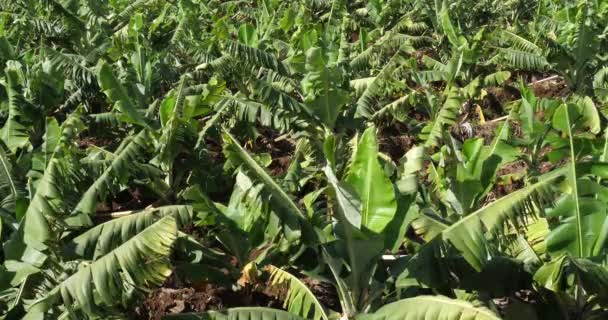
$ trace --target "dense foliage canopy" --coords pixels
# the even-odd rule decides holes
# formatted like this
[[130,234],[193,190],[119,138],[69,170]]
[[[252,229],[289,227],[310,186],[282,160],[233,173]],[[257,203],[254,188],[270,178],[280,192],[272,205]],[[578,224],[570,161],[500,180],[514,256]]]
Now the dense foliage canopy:
[[[608,315],[608,120],[608,0],[458,0],[296,0],[0,0],[0,319],[106,319],[110,318],[225,319],[605,319]],[[197,291],[230,292],[232,299],[201,306],[177,300],[168,308],[152,308],[159,293]]]

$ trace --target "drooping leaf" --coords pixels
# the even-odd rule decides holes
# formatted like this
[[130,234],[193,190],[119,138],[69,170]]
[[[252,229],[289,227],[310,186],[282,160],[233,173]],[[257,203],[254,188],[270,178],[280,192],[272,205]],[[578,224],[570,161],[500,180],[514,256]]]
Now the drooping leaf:
[[198,151],[203,144],[205,140],[206,136],[210,129],[217,124],[220,120],[224,112],[230,108],[231,104],[228,100],[222,99],[218,104],[220,105],[215,114],[206,122],[204,127],[199,131],[196,144],[194,149]]
[[22,82],[20,74],[21,70],[21,64],[15,61],[8,61],[4,70],[7,82],[6,87],[8,98],[8,107],[9,111],[8,118],[1,131],[3,140],[12,152],[25,147],[29,144],[31,120],[25,115],[24,111],[27,107],[28,103],[23,96],[22,91]]
[[145,229],[137,235],[89,265],[80,269],[74,274],[61,282],[44,297],[33,303],[24,319],[34,319],[61,303],[72,312],[78,309],[91,316],[102,313],[104,308],[113,306],[120,302],[124,291],[125,281],[135,286],[152,286],[161,284],[172,272],[167,260],[177,236],[177,229],[175,219],[171,216],[167,216]]
[[287,76],[291,75],[289,69],[283,62],[278,60],[275,56],[263,50],[255,48],[236,42],[229,42],[227,49],[227,53],[237,59],[237,61],[245,62],[249,64],[270,69],[275,71],[282,75]]
[[361,319],[380,320],[417,319],[443,319],[466,320],[498,320],[501,318],[486,308],[480,307],[476,307],[469,302],[461,300],[450,299],[442,296],[421,296],[402,300],[385,305],[379,309],[369,317],[364,317]]
[[375,99],[382,94],[383,87],[389,85],[390,82],[397,68],[403,65],[403,55],[414,50],[408,45],[404,45],[398,48],[397,52],[393,54],[376,76],[368,81],[365,89],[357,101],[357,114],[363,117],[368,118],[372,117],[377,111],[374,105]]
[[511,73],[508,71],[498,71],[484,77],[483,82],[485,86],[497,86],[501,85],[511,77]]
[[445,5],[445,0],[442,9],[438,13],[438,20],[440,21],[442,30],[447,37],[449,41],[457,50],[461,50],[465,48],[468,44],[467,39],[457,33],[457,30],[452,23],[449,14],[449,9],[447,5]]
[[42,150],[44,158],[44,167],[46,167],[56,148],[60,141],[61,135],[61,129],[57,120],[53,117],[48,117],[46,123],[46,129],[43,138]]
[[545,263],[535,272],[534,276],[534,280],[541,285],[549,290],[558,291],[562,289],[562,285],[563,279],[565,262],[567,261],[566,255],[562,255],[555,258],[550,261]]
[[79,112],[75,112],[61,125],[61,136],[51,155],[47,165],[37,185],[36,192],[31,200],[26,212],[22,223],[24,227],[23,239],[25,243],[39,249],[45,249],[44,243],[51,239],[53,234],[46,217],[51,217],[54,219],[60,218],[64,204],[64,198],[61,186],[67,186],[59,181],[65,181],[73,164],[71,158],[70,151],[74,146],[74,139],[79,134],[83,127]]
[[133,138],[129,140],[125,147],[118,153],[107,168],[89,187],[82,196],[73,212],[73,215],[90,215],[95,212],[98,202],[104,200],[108,193],[110,191],[122,181],[136,173],[135,166],[138,162],[138,160],[146,158],[146,155],[150,149],[151,137],[147,130],[144,129]]
[[[557,255],[567,251],[574,256],[578,255],[579,245],[577,228],[575,202],[571,193],[559,200],[551,210],[547,212],[548,217],[559,220],[546,237],[545,241],[548,251],[553,255]],[[606,234],[608,226],[608,217],[606,214],[606,205],[603,201],[593,198],[598,193],[579,192],[579,203],[581,215],[582,240],[583,248],[582,256],[585,257],[597,255],[603,249],[606,239]],[[595,183],[587,179],[578,179],[577,186],[584,183],[590,191],[600,188]]]
[[362,222],[362,217],[361,213],[362,207],[360,200],[351,186],[339,181],[333,172],[330,167],[325,167],[324,171],[329,183],[332,187],[335,193],[335,196],[338,204],[337,209],[339,213],[345,219],[355,228],[360,229]]
[[451,89],[446,93],[444,102],[435,119],[429,122],[423,129],[420,136],[425,142],[424,146],[429,147],[437,145],[442,135],[445,126],[454,124],[459,110],[461,106],[462,100],[456,89]]
[[604,266],[586,259],[571,259],[570,262],[574,268],[574,272],[577,276],[577,278],[581,285],[588,294],[596,295],[599,299],[601,304],[605,306],[608,304],[608,269]]
[[177,227],[182,227],[188,224],[193,217],[193,207],[186,205],[169,205],[156,208],[147,209],[136,211],[127,216],[112,220],[89,229],[82,234],[67,242],[64,246],[63,251],[66,257],[75,257],[86,259],[95,260],[108,253],[138,234],[151,225],[160,219],[166,216],[173,216],[177,223]]
[[129,94],[127,90],[113,73],[111,66],[105,63],[104,63],[99,67],[98,80],[100,86],[111,101],[114,102],[114,108],[126,116],[129,121],[149,129],[149,126],[142,114],[141,114],[137,105],[132,99],[132,95]]
[[600,132],[601,128],[599,113],[597,108],[590,97],[583,97],[579,102],[584,123],[589,129],[591,133],[597,134]]
[[230,161],[244,168],[247,174],[264,184],[264,188],[268,193],[272,195],[271,200],[286,229],[286,237],[292,241],[298,240],[302,234],[305,242],[314,242],[316,237],[311,230],[307,228],[306,216],[292,199],[278,184],[255,159],[250,156],[248,152],[241,147],[239,143],[231,134],[224,130],[225,150]]
[[508,48],[501,48],[500,53],[509,64],[514,67],[522,69],[537,70],[542,70],[546,68],[549,64],[544,56],[536,53],[532,53]]
[[302,88],[305,95],[304,100],[306,106],[310,112],[316,116],[329,128],[333,128],[336,120],[342,107],[348,102],[348,94],[341,86],[340,70],[333,66],[327,66],[320,48],[314,47],[306,51],[306,69],[307,73],[302,81]]
[[11,212],[15,212],[16,219],[20,220],[24,214],[24,208],[27,204],[25,187],[25,183],[19,173],[16,169],[14,163],[14,158],[12,158],[7,146],[0,140],[0,191],[5,198],[2,201],[2,208]]
[[380,234],[393,218],[397,208],[394,189],[390,179],[386,176],[378,159],[378,147],[376,139],[375,127],[369,127],[362,135],[352,159],[345,181],[356,191],[361,201],[361,225],[372,232]]
[[246,45],[250,47],[257,47],[258,41],[258,35],[255,27],[249,24],[242,24],[238,31],[238,37],[239,41]]
[[424,238],[428,242],[440,235],[444,241],[448,241],[458,249],[466,260],[477,270],[481,270],[490,256],[484,232],[500,233],[506,221],[510,221],[515,225],[519,225],[522,218],[533,213],[529,202],[534,197],[541,199],[549,197],[550,188],[567,174],[569,168],[560,168],[541,176],[537,182],[512,193],[502,197],[475,211],[448,227],[433,224],[434,228],[417,228],[427,233],[432,230],[432,236]]
[[328,320],[328,317],[323,306],[322,305],[315,296],[313,292],[298,278],[286,271],[278,268],[272,265],[268,265],[267,270],[272,273],[269,280],[272,286],[278,286],[285,285],[289,288],[284,303],[284,307],[286,307],[289,312],[300,316],[306,319],[319,320],[321,319]]
[[162,127],[162,134],[159,141],[160,147],[160,153],[158,156],[162,164],[167,168],[172,168],[173,162],[180,150],[180,146],[184,144],[187,140],[190,126],[188,125],[189,116],[184,115],[185,96],[184,92],[184,88],[187,81],[186,76],[182,76],[178,86],[169,96],[163,102],[160,109]]

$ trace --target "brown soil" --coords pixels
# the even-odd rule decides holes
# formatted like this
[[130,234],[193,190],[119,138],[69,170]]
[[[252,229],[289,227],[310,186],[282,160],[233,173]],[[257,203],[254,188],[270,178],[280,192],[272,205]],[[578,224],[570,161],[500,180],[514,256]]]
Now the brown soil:
[[[546,173],[552,170],[559,165],[555,164],[549,161],[544,161],[539,164],[539,168],[538,169],[540,173]],[[539,156],[543,160],[549,152],[551,152],[552,148],[550,146],[546,146],[541,149]]]
[[539,170],[540,173],[544,174],[549,172],[555,168],[555,165],[552,163],[548,161],[543,161],[545,162],[540,163]]
[[263,306],[275,308],[281,308],[281,302],[263,292],[258,291],[240,292],[236,292],[224,287],[220,287],[210,284],[195,287],[173,288],[162,287],[151,292],[141,305],[135,308],[135,319],[149,319],[160,320],[164,315],[188,312],[200,312],[222,310],[229,308],[243,306]]
[[426,48],[421,48],[417,50],[413,53],[413,55],[416,59],[417,65],[420,66],[424,66],[423,57],[426,56],[437,59],[437,53],[435,49],[436,48],[424,47]]
[[487,94],[482,100],[480,104],[481,107],[487,120],[500,116],[505,114],[504,107],[508,102],[514,101],[521,98],[521,94],[517,88],[508,85],[503,87],[490,87],[486,89]]
[[497,176],[501,176],[516,175],[525,173],[528,167],[524,161],[520,160],[503,165],[499,170],[498,169]]
[[[133,319],[161,319],[164,315],[188,312],[200,312],[222,310],[229,308],[247,306],[261,306],[282,309],[284,300],[287,294],[287,287],[270,287],[264,282],[252,285],[248,284],[239,291],[234,291],[229,288],[207,283],[196,284],[190,287],[173,288],[171,277],[164,286],[151,292],[141,304],[135,308]],[[324,306],[337,311],[341,310],[337,293],[334,287],[328,284],[320,282],[310,278],[302,278],[303,281]]]
[[157,199],[145,195],[143,190],[139,187],[133,187],[125,190],[117,194],[115,198],[112,201],[112,210],[130,210],[141,209],[154,202]]
[[281,176],[285,174],[291,162],[292,157],[290,156],[283,156],[281,157],[273,158],[272,162],[269,169],[270,169],[272,175],[275,176]]
[[135,310],[140,319],[161,319],[162,315],[180,313],[186,311],[202,311],[207,310],[207,305],[219,305],[220,301],[217,297],[206,292],[197,292],[192,288],[170,289],[172,288],[162,288],[152,292],[142,307]]
[[500,198],[520,189],[524,187],[524,183],[522,179],[512,179],[508,178],[504,180],[496,182],[493,189],[487,195],[483,205],[484,206]]
[[337,291],[333,286],[327,283],[321,282],[308,277],[301,280],[307,285],[317,298],[323,305],[335,311],[341,312],[341,307]]
[[388,155],[395,163],[399,163],[399,161],[404,155],[412,146],[414,141],[414,138],[408,135],[398,135],[396,136],[385,136],[380,138],[379,145],[379,150],[384,153]]
[[415,119],[417,123],[418,122],[422,122],[423,123],[429,121],[430,119],[429,115],[425,112],[421,112],[418,110],[413,109],[415,108],[410,108],[407,113],[409,119]]
[[282,176],[287,170],[291,162],[292,157],[295,151],[295,143],[289,138],[281,136],[269,129],[265,128],[261,128],[260,131],[261,135],[251,145],[250,151],[254,153],[268,153],[272,156],[272,161],[268,169],[273,176]]
[[[299,279],[310,289],[313,294],[324,306],[329,308],[332,310],[340,312],[341,308],[337,292],[334,287],[329,284],[318,281],[309,277],[304,277]],[[279,301],[284,301],[288,292],[288,287],[284,286],[272,286],[274,287],[266,286],[262,290],[263,293]]]
[[131,187],[120,192],[112,199],[108,201],[98,203],[96,210],[99,213],[113,212],[117,211],[132,210],[137,210],[142,209],[153,203],[158,199],[146,194],[142,188],[137,186],[135,187]]
[[564,79],[560,77],[555,79],[534,84],[530,86],[534,92],[535,95],[540,98],[553,98],[564,97],[568,95],[569,89]]
[[379,151],[389,156],[395,163],[399,163],[399,161],[404,155],[416,142],[416,138],[408,133],[408,128],[401,124],[395,123],[388,127],[381,128],[378,135],[379,145]]
[[494,185],[493,189],[489,192],[484,200],[484,206],[502,197],[520,189],[524,186],[524,182],[522,178],[528,168],[527,164],[523,161],[519,160],[507,164],[501,167],[497,172],[498,181]]
[[[506,103],[522,98],[518,88],[516,88],[516,83],[499,87],[490,87],[485,89],[487,93],[480,104],[487,119],[497,117],[505,114],[504,107]],[[570,91],[564,79],[560,77],[551,80],[535,83],[535,82],[553,76],[549,74],[527,74],[520,74],[526,83],[530,83],[529,86],[538,98],[555,98],[564,97],[568,95]],[[516,77],[512,77],[514,80]]]
[[494,299],[493,300],[499,311],[502,316],[510,319],[513,317],[509,317],[510,312],[509,310],[512,304],[517,303],[529,304],[533,305],[538,303],[541,298],[537,292],[530,290],[518,290],[513,295],[500,298]]
[[92,146],[103,147],[108,145],[112,143],[113,139],[90,136],[86,136],[81,138],[76,141],[77,146],[81,149],[85,149]]
[[495,131],[497,126],[503,122],[497,121],[494,122],[487,122],[483,124],[476,125],[473,129],[474,133],[473,133],[475,137],[482,138],[484,139],[484,143],[487,144],[491,143],[495,137]]

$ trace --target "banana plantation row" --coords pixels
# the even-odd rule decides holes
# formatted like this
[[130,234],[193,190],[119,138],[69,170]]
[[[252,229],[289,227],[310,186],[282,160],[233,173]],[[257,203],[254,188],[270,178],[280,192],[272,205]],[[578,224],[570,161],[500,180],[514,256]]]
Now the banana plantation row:
[[296,0],[0,0],[0,319],[218,319],[261,320],[604,319],[608,318],[608,0],[509,0]]

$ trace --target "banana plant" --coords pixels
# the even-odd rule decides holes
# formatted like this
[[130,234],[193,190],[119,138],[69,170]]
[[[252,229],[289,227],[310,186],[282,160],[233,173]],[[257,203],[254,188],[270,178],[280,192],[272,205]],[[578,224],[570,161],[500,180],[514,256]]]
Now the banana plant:
[[[601,181],[604,177],[605,171],[602,164],[588,166],[578,158],[579,150],[585,139],[590,139],[580,130],[590,125],[590,120],[595,109],[591,101],[579,98],[578,103],[563,103],[553,115],[553,126],[563,134],[569,154],[568,173],[564,185],[566,192],[546,214],[550,222],[547,226],[550,230],[545,239],[547,252],[551,259],[536,271],[534,278],[541,286],[553,293],[565,293],[560,299],[566,300],[560,305],[562,317],[566,318],[568,313],[575,312],[582,319],[591,319],[602,316],[604,312],[596,308],[604,305],[602,282],[606,274],[606,269],[600,259],[604,256],[605,240],[605,203],[601,195],[604,187]],[[564,280],[568,275],[574,275],[575,282],[567,284]]]
[[[303,235],[302,242],[317,251],[332,278],[340,299],[343,318],[354,319],[374,310],[385,286],[377,280],[376,276],[386,276],[379,268],[384,250],[391,250],[403,242],[403,226],[408,225],[417,211],[413,202],[415,190],[411,185],[412,179],[421,167],[420,148],[410,152],[402,171],[402,182],[394,184],[385,173],[379,157],[375,128],[371,126],[362,133],[350,160],[343,179],[338,179],[335,172],[335,162],[327,161],[322,170],[328,185],[327,191],[327,217],[332,223],[315,224],[314,220],[294,209],[292,214]],[[303,318],[328,319],[336,312],[327,309],[299,279],[287,271],[271,265],[266,268],[270,274],[270,285],[289,287],[285,300],[285,307],[293,314]],[[243,150],[231,136],[227,135],[230,150],[234,150],[243,171],[257,181],[267,181],[264,187],[268,193],[285,202],[272,204],[275,210],[286,210],[285,205],[292,201],[279,184],[275,183],[253,157]],[[447,314],[471,313],[480,319],[491,319],[495,317],[491,312],[476,308],[466,302],[454,307],[446,307],[453,301],[447,298],[435,300],[418,297],[395,302],[404,304],[421,302],[420,308],[407,311],[403,316],[438,312]],[[330,135],[326,142],[325,152],[329,158],[335,158],[335,140]],[[280,317],[282,312],[259,309],[255,313],[259,316]],[[244,310],[236,308],[225,314],[190,315],[181,317],[203,317],[228,316],[233,312]],[[316,230],[316,241],[311,241],[305,233]],[[292,231],[293,227],[287,225],[283,228],[287,239]],[[382,316],[383,309],[378,310]]]
[[[0,319],[99,318],[128,317],[153,289],[173,284],[218,286],[247,296],[264,281],[281,296],[284,311],[256,305],[170,317],[189,319],[391,319],[606,318],[606,161],[608,154],[605,105],[608,95],[606,56],[606,5],[600,1],[424,1],[374,0],[370,1],[184,0],[173,1],[0,0],[0,315]],[[302,277],[325,282],[335,289],[341,305],[329,308]],[[520,168],[511,191],[502,195],[501,188],[513,175],[499,176],[515,167]],[[564,90],[542,90],[545,84],[566,83]],[[453,133],[467,127],[474,136],[462,138]],[[498,118],[486,122],[488,105]],[[530,292],[534,303],[520,297]]]

